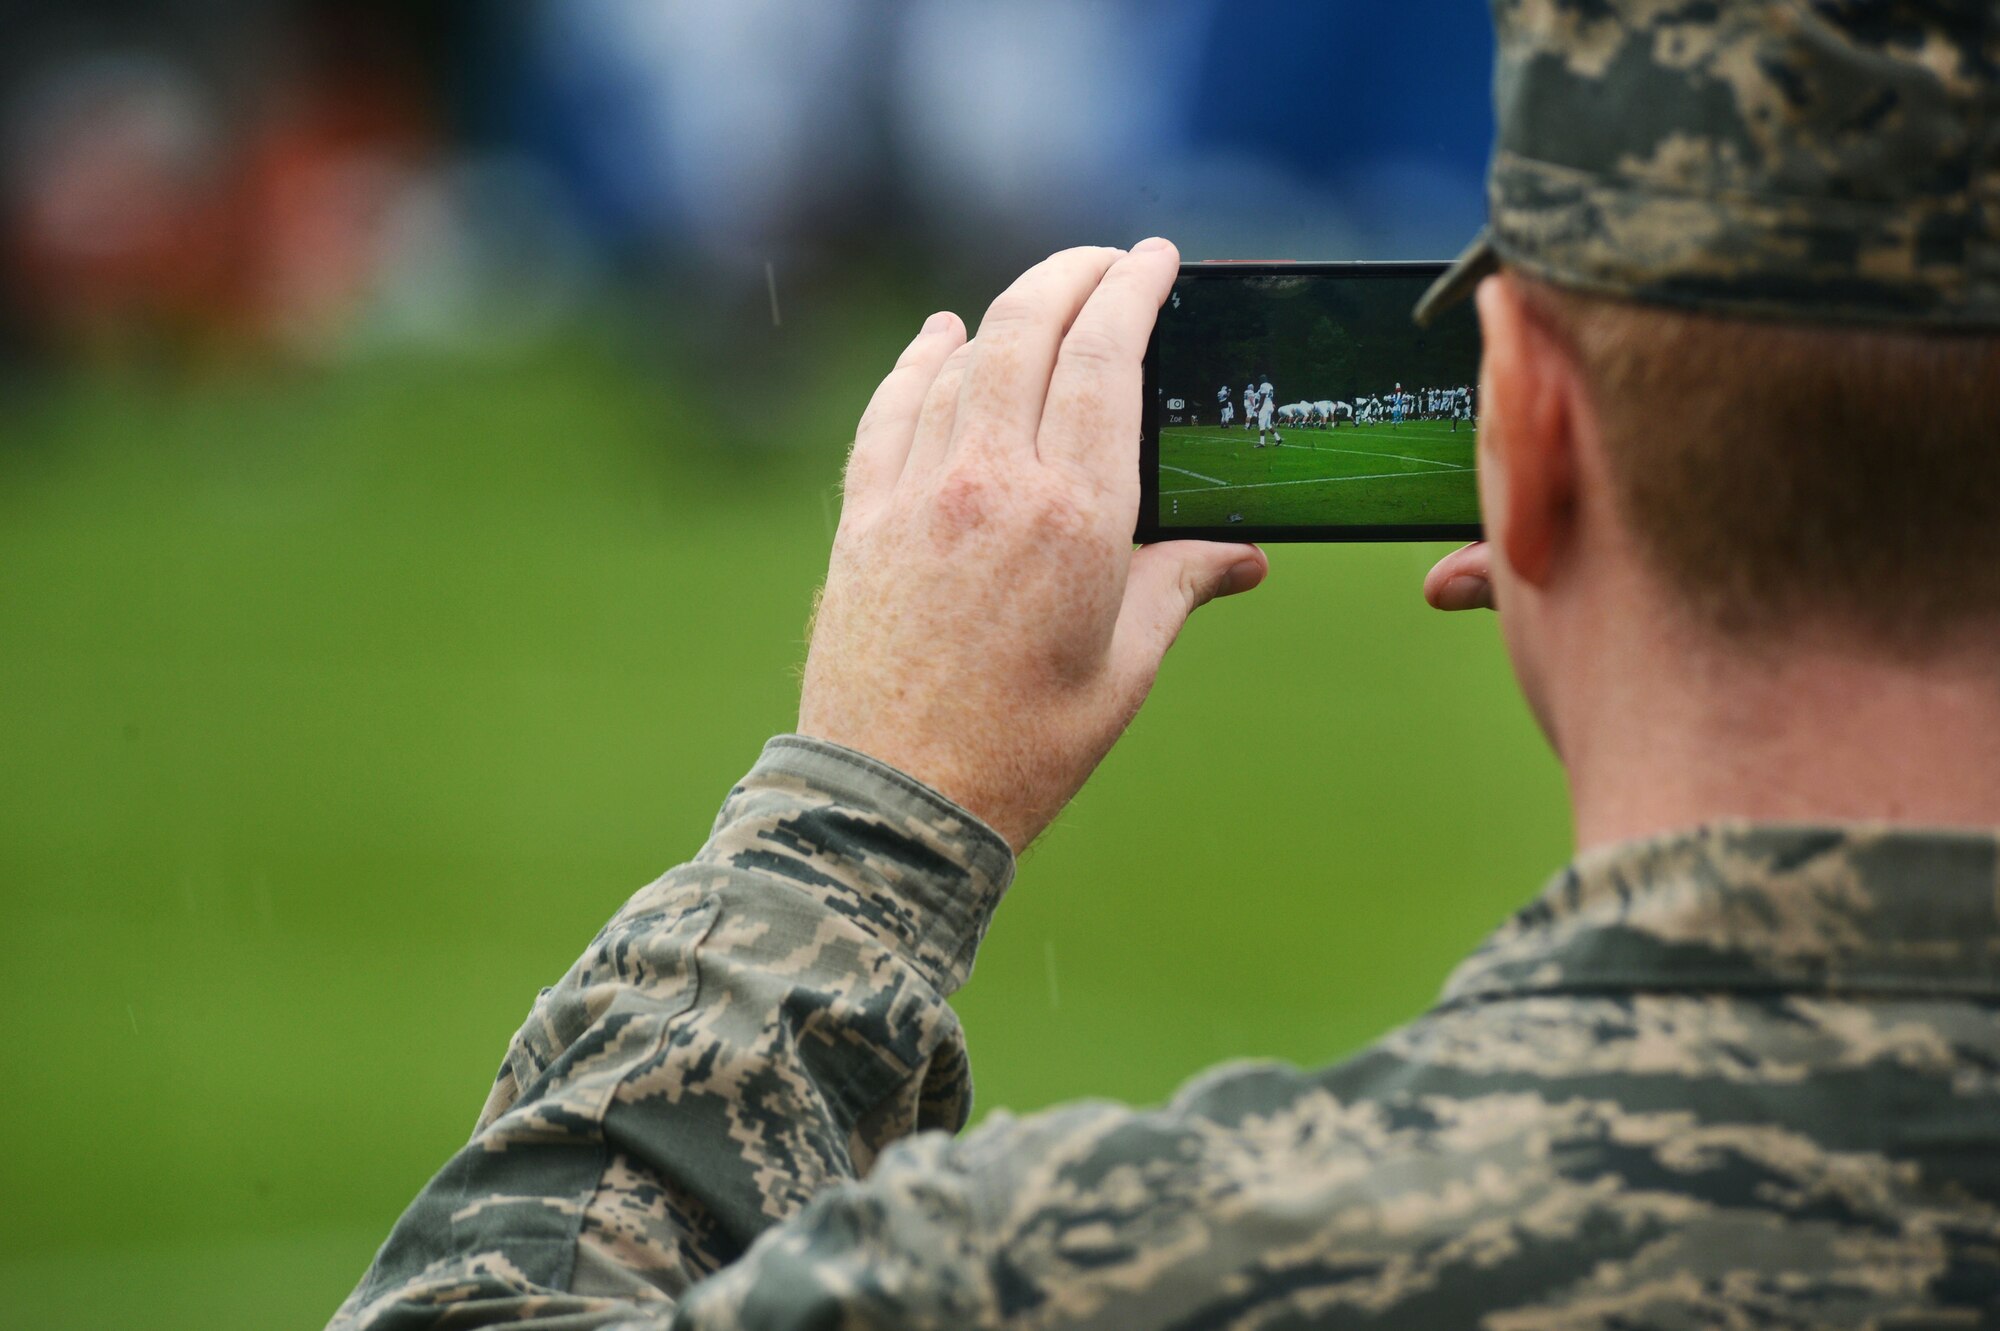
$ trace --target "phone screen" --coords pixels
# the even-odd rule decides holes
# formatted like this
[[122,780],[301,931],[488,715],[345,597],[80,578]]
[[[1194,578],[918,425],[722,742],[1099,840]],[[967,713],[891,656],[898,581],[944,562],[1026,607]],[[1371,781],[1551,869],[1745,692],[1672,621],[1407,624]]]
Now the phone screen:
[[1427,329],[1413,323],[1412,309],[1446,264],[1298,264],[1188,264],[1159,317],[1146,362],[1146,411],[1138,540],[1195,539],[1294,541],[1476,539],[1481,531],[1475,467],[1480,338],[1470,301],[1446,311]]

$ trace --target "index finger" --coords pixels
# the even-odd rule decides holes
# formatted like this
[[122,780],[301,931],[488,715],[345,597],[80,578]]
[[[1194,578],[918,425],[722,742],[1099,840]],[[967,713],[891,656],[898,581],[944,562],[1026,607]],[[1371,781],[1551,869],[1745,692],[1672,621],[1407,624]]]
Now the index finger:
[[1096,477],[1106,488],[1137,487],[1137,452],[1142,421],[1143,359],[1159,312],[1179,274],[1179,255],[1172,243],[1156,238],[1142,242],[1110,268],[1064,338],[1051,382],[1037,447],[1044,462],[1070,462]]

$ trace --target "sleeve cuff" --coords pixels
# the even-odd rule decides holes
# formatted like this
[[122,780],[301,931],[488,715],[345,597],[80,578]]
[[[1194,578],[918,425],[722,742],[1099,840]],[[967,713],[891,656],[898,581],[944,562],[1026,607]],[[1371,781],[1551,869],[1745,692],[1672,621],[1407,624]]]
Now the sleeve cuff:
[[939,990],[948,993],[963,985],[988,925],[1015,872],[1015,856],[1003,837],[964,808],[906,773],[850,748],[820,740],[788,734],[772,739],[723,809],[710,849],[742,867],[776,872],[810,890],[840,897],[838,907],[863,927],[893,939]]

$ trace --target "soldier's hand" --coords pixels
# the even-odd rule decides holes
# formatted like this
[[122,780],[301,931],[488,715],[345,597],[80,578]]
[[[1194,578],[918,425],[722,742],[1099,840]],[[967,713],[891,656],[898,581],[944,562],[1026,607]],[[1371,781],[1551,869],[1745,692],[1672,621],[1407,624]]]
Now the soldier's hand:
[[1091,248],[1060,253],[1029,272],[994,302],[972,342],[955,315],[935,315],[880,388],[862,420],[848,467],[844,508],[805,670],[799,731],[864,751],[932,785],[977,814],[1021,850],[1053,820],[1125,728],[1149,691],[1164,655],[1192,611],[1214,597],[1250,590],[1265,578],[1269,563],[1255,546],[1182,542],[1132,549],[1138,507],[1143,355],[1155,320],[1177,277],[1178,254],[1158,240],[1122,251]]
[[1491,560],[1489,546],[1483,541],[1459,549],[1447,556],[1432,569],[1425,581],[1424,592],[1427,602],[1437,609],[1451,611],[1498,608],[1491,578]]

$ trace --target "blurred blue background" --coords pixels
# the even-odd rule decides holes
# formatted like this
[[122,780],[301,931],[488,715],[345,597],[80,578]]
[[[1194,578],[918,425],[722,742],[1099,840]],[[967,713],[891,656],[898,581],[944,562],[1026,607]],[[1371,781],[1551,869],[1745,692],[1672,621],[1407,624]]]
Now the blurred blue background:
[[1200,257],[1434,257],[1454,250],[1481,220],[1480,176],[1490,136],[1488,23],[1472,0],[1362,6],[1238,0],[495,0],[480,4],[273,4],[231,0],[12,4],[0,8],[12,358],[255,353],[322,363],[385,350],[509,351],[602,318],[605,301],[623,298],[651,336],[663,321],[699,327],[698,342],[767,322],[773,277],[780,298],[870,265],[922,286],[943,272],[986,288],[1050,247],[1167,232]]
[[[414,1190],[468,1131],[512,1027],[627,893],[690,853],[764,737],[792,725],[804,622],[831,536],[844,446],[873,385],[932,308],[976,314],[1011,276],[1056,247],[1170,235],[1190,257],[1442,258],[1479,226],[1489,123],[1489,20],[1474,0],[1345,5],[1267,0],[498,0],[483,4],[0,0],[0,967],[17,1021],[0,1124],[0,1321],[29,1327],[262,1328],[323,1323]],[[1026,865],[963,1002],[984,1107],[1028,1109],[1088,1093],[1157,1100],[1202,1066],[1234,1055],[1334,1059],[1425,1006],[1452,963],[1563,858],[1560,780],[1513,691],[1491,620],[1429,616],[1416,592],[1432,548],[1284,548],[1268,589],[1203,613],[1128,740]]]

